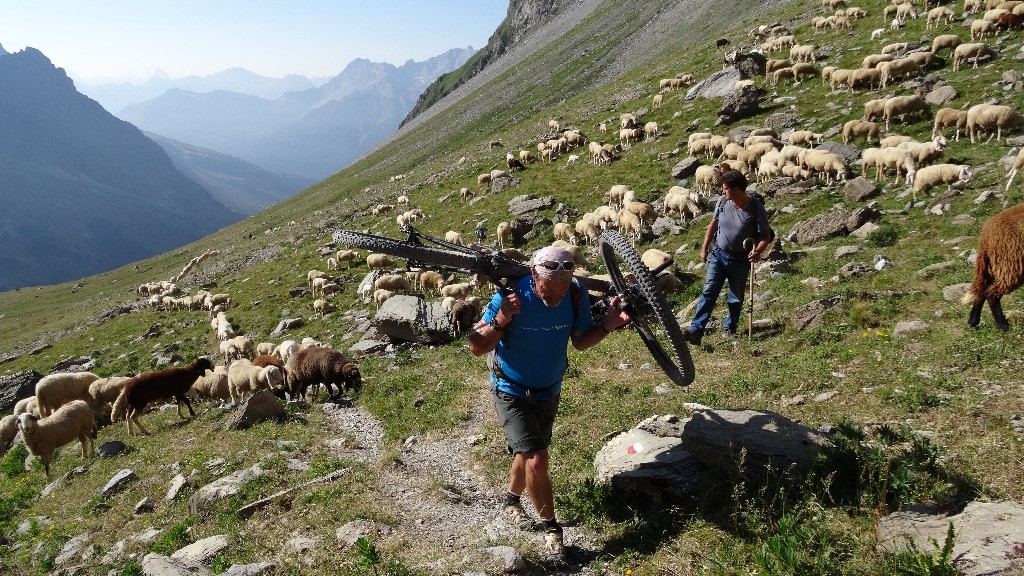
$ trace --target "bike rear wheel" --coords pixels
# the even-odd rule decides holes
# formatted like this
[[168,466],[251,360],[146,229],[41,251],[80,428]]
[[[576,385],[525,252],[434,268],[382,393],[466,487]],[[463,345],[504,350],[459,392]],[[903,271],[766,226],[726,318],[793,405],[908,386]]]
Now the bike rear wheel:
[[[658,364],[668,377],[677,385],[687,386],[695,380],[695,370],[692,359],[681,330],[669,304],[656,284],[654,276],[628,241],[615,231],[605,231],[600,238],[599,243],[602,258],[616,290],[625,301],[632,316],[632,324]],[[635,278],[635,283],[627,281],[620,265],[620,259]]]

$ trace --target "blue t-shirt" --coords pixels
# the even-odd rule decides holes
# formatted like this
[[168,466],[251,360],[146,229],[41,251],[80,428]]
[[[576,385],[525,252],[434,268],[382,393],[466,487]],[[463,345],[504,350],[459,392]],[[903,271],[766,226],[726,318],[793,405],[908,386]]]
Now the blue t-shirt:
[[756,244],[763,233],[769,231],[769,226],[766,213],[762,201],[751,197],[747,205],[742,209],[737,208],[734,203],[722,197],[717,205],[712,218],[718,221],[716,240],[716,247],[727,252],[748,252],[743,247],[743,241],[747,238],[753,238]]
[[[547,307],[534,291],[532,277],[526,276],[519,280],[514,287],[520,299],[521,310],[506,329],[495,350],[496,359],[505,377],[497,377],[492,370],[491,381],[497,389],[519,397],[524,397],[528,388],[541,390],[531,390],[531,395],[540,402],[560,393],[562,379],[567,367],[567,347],[571,334],[584,332],[594,325],[587,291],[573,279],[574,286],[556,307]],[[501,294],[496,294],[489,303],[482,318],[487,323],[496,316],[502,300]],[[579,290],[578,318],[574,312],[572,290]]]

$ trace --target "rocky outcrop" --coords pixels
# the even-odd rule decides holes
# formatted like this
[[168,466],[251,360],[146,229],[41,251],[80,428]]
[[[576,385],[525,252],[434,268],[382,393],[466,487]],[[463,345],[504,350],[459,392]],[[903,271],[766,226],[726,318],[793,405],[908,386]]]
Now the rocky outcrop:
[[479,73],[492,62],[505,53],[526,35],[528,31],[550,20],[563,6],[575,3],[575,0],[511,0],[506,17],[489,39],[487,45],[458,70],[441,76],[420,95],[415,105],[400,125],[404,125],[455,89]]
[[400,340],[428,344],[449,342],[453,340],[453,327],[448,313],[438,302],[428,302],[412,296],[397,295],[388,299],[378,311],[373,323],[381,333]]
[[16,403],[20,400],[34,395],[36,383],[43,378],[43,375],[35,371],[23,371],[7,376],[0,376],[0,413],[6,413],[11,411]]

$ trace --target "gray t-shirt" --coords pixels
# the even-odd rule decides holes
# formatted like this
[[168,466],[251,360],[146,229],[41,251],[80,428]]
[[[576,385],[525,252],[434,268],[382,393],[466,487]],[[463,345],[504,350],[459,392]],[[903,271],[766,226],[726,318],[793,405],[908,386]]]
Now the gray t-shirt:
[[745,238],[754,238],[755,246],[761,236],[770,229],[764,207],[763,202],[757,198],[752,197],[745,208],[739,210],[733,202],[729,201],[723,196],[717,203],[713,216],[718,222],[716,241],[717,248],[729,252],[749,252],[742,247]]

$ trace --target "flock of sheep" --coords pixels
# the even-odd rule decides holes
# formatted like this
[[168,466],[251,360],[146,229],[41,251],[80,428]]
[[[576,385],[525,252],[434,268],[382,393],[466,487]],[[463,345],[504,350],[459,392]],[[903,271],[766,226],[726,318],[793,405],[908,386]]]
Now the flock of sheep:
[[[173,281],[142,284],[136,292],[140,297],[168,297],[177,301],[204,302],[201,306],[159,305],[169,310],[192,310],[202,307],[211,311],[211,327],[218,341],[224,364],[215,366],[208,357],[200,356],[187,365],[142,373],[136,376],[101,377],[91,372],[58,372],[43,377],[35,386],[35,395],[19,400],[12,414],[0,419],[0,455],[11,448],[19,433],[30,453],[39,457],[49,480],[52,456],[56,449],[77,439],[81,444],[84,459],[94,454],[98,418],[108,418],[112,423],[125,418],[129,435],[136,433],[149,434],[139,419],[152,404],[172,398],[176,400],[179,417],[184,418],[182,404],[195,416],[191,400],[215,400],[236,405],[262,390],[269,390],[279,397],[304,401],[310,386],[325,386],[331,398],[338,398],[345,390],[358,391],[362,386],[362,378],[357,365],[339,351],[307,337],[300,342],[286,340],[278,344],[262,342],[254,346],[247,336],[237,335],[224,309],[231,304],[230,296],[198,291],[195,295],[173,298],[180,290]],[[326,293],[322,284],[317,289]]]
[[[143,284],[136,292],[153,306],[171,310],[207,310],[226,365],[220,366],[201,356],[186,366],[163,369],[134,376],[101,378],[89,372],[51,374],[38,382],[35,395],[18,402],[12,415],[0,419],[0,453],[9,449],[19,430],[30,451],[40,457],[48,478],[54,449],[79,439],[85,458],[92,454],[98,414],[109,413],[112,422],[124,417],[129,431],[149,434],[138,420],[151,403],[173,397],[194,415],[189,398],[239,402],[263,388],[303,399],[309,386],[325,384],[332,397],[347,389],[359,390],[362,380],[357,367],[339,351],[311,340],[253,344],[247,336],[237,336],[226,311],[232,304],[230,295],[202,291],[182,297],[176,281],[212,252],[194,259],[174,280]],[[920,95],[895,95],[866,102],[863,117],[845,122],[841,133],[845,144],[861,140],[878,146],[861,150],[862,175],[875,168],[875,181],[892,172],[894,185],[903,180],[916,196],[938,185],[971,181],[972,166],[938,163],[950,141],[944,131],[954,127],[956,141],[964,130],[972,141],[987,134],[1001,143],[1004,131],[1024,127],[1024,117],[1010,106],[986,103],[962,109],[942,108],[932,116],[931,108]],[[980,59],[996,57],[996,51],[982,43],[963,44],[957,34],[938,35],[930,46],[915,51],[906,43],[889,44],[863,59],[863,68],[814,67],[816,46],[801,43],[784,27],[762,26],[751,33],[763,41],[759,49],[768,53],[789,49],[789,59],[768,59],[766,70],[774,85],[818,74],[833,90],[882,89],[898,79],[921,74],[929,67],[941,66],[940,51],[953,50],[955,72],[969,58],[977,68]],[[818,178],[831,185],[851,176],[851,169],[837,154],[810,147],[823,142],[823,134],[798,129],[784,137],[768,127],[751,132],[742,143],[710,132],[692,133],[688,140],[688,155],[727,165],[762,180],[783,176],[799,179]],[[660,202],[643,203],[627,185],[612,184],[600,205],[582,215],[576,223],[555,222],[552,232],[557,244],[570,249],[578,263],[576,274],[587,275],[588,262],[580,246],[595,243],[602,230],[614,228],[636,241],[644,226],[660,215],[695,218],[701,214],[720,185],[718,172],[711,164],[698,167],[691,189],[674,185]],[[458,331],[466,331],[481,315],[486,278],[460,280],[433,270],[403,270],[386,254],[361,255],[353,250],[338,250],[325,261],[329,272],[365,263],[373,282],[361,284],[357,295],[379,306],[395,293],[419,293],[440,298]],[[988,301],[999,329],[1008,327],[999,299],[1024,283],[1024,206],[1015,206],[994,217],[983,229],[975,280],[963,301],[972,305],[968,324],[977,326],[982,305]],[[556,119],[548,123],[550,134],[537,141],[537,155],[527,150],[505,156],[509,170],[525,170],[532,162],[553,160],[587,144],[592,164],[603,165],[619,157],[633,141],[658,138],[660,127],[652,121],[641,127],[634,113],[620,116],[619,144],[594,143],[580,130],[563,129]],[[979,24],[970,26],[972,40],[1021,27],[1024,1],[990,2]],[[306,277],[315,313],[322,315],[334,309],[328,298],[342,291],[342,284],[328,272],[310,270]],[[822,0],[822,5],[838,12],[812,20],[814,30],[847,29],[868,13],[860,7],[842,8],[843,0]],[[409,207],[394,219],[399,228],[427,217],[404,193],[392,204],[376,204],[369,209],[372,216],[387,216],[399,206]],[[893,121],[907,122],[915,117],[932,120],[932,140],[924,142],[889,132]],[[896,0],[882,13],[894,29],[918,15],[908,0]],[[666,95],[695,81],[691,74],[661,80],[652,102],[655,108],[664,105]],[[526,255],[513,247],[509,223],[501,222],[496,231],[497,249],[522,262]],[[951,25],[952,10],[939,6],[928,13],[928,28]],[[669,254],[654,249],[644,252],[643,261],[653,270],[669,259]],[[657,279],[665,291],[683,288],[679,279],[667,269]],[[479,175],[481,187],[508,174],[503,169]],[[1007,190],[1024,162],[1023,148],[1007,178]],[[450,229],[444,236],[449,242],[465,245],[462,233]],[[965,0],[964,12],[979,8],[977,0]],[[608,121],[598,123],[599,130],[606,134]],[[473,194],[463,187],[459,194],[466,199]],[[484,251],[490,247],[469,243]]]

